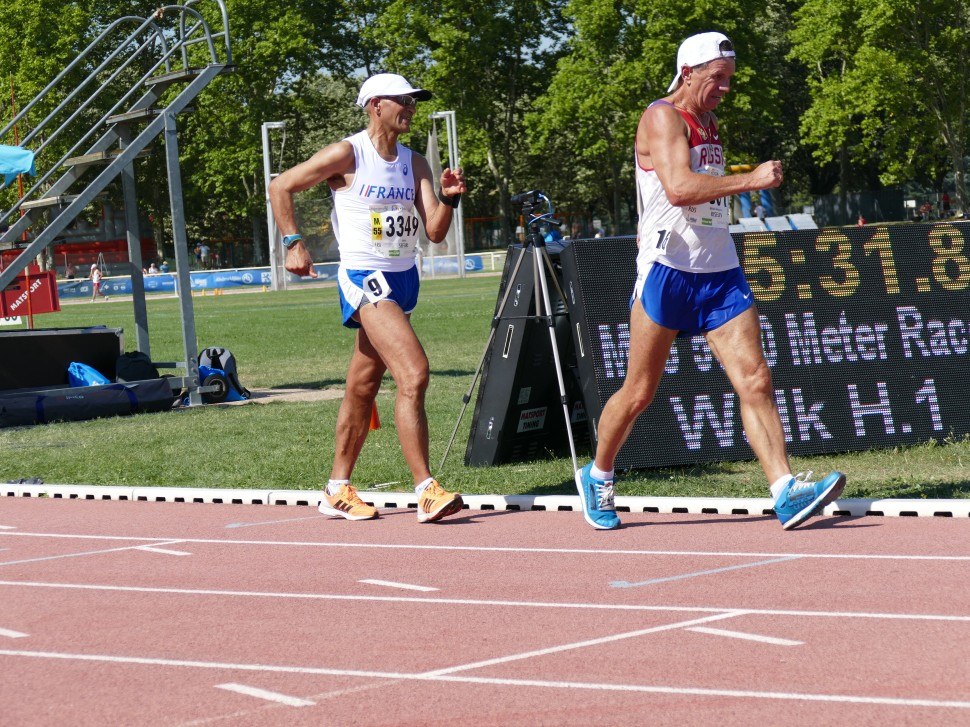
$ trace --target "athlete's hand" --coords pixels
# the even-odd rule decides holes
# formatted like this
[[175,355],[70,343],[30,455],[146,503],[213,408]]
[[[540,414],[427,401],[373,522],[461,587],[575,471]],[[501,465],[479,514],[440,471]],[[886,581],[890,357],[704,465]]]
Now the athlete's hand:
[[756,190],[772,188],[776,188],[780,186],[783,180],[783,176],[782,165],[780,161],[772,160],[761,164],[751,173],[755,184],[751,189]]
[[441,191],[444,195],[453,196],[457,194],[461,194],[467,191],[467,186],[462,168],[458,168],[453,171],[451,168],[445,168],[442,173],[440,180]]
[[285,265],[285,269],[289,272],[302,276],[308,276],[312,278],[317,278],[318,274],[313,267],[313,261],[306,248],[302,239],[286,251]]

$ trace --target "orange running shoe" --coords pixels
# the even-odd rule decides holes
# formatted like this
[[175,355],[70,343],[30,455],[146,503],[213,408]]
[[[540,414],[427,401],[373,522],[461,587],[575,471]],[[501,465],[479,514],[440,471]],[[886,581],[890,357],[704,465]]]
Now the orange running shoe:
[[340,517],[350,520],[360,520],[373,519],[378,517],[377,509],[365,503],[358,495],[356,489],[348,484],[343,484],[335,496],[330,496],[324,488],[323,497],[318,509],[320,513],[333,517]]
[[418,498],[417,515],[419,522],[433,522],[460,511],[464,505],[460,493],[453,493],[445,491],[436,480],[432,479],[431,483],[422,491]]

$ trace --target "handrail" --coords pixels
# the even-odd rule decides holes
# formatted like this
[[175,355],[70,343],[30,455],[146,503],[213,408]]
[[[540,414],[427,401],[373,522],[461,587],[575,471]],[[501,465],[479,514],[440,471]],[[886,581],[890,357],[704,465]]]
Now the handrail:
[[[9,123],[0,130],[0,137],[4,136],[41,100],[71,71],[88,56],[91,51],[98,46],[105,37],[117,27],[128,21],[141,21],[142,25],[123,42],[116,49],[111,55],[108,60],[112,59],[123,50],[125,45],[140,33],[148,24],[154,24],[154,20],[147,20],[139,16],[126,16],[113,22],[104,30],[83,50],[43,89],[25,106],[18,113]],[[92,74],[80,85],[85,85]],[[41,124],[41,127],[49,118],[50,114]],[[21,147],[26,142],[21,142]]]
[[[19,144],[22,148],[43,133],[43,141],[35,151],[35,157],[45,150],[108,90],[121,74],[153,47],[161,54],[148,70],[80,137],[60,159],[34,180],[34,184],[8,209],[0,212],[0,225],[4,224],[60,170],[65,161],[79,152],[95,134],[104,128],[108,118],[119,113],[140,91],[149,104],[154,102],[153,91],[146,84],[163,65],[166,73],[172,72],[172,58],[181,51],[183,69],[189,69],[187,46],[202,43],[207,45],[210,63],[217,66],[220,62],[213,38],[224,37],[226,44],[227,63],[231,61],[227,10],[223,0],[214,0],[219,6],[223,28],[221,32],[214,33],[199,11],[192,7],[202,0],[188,0],[184,5],[168,5],[158,8],[148,17],[129,15],[115,20],[105,28],[40,92],[0,131],[0,137],[7,133],[76,68],[123,25],[134,23],[138,26],[115,46],[111,53],[61,100],[28,134]],[[130,54],[97,89],[89,88],[94,80],[126,51]],[[178,13],[178,27],[163,28],[159,22],[170,11]],[[73,103],[72,113],[51,132],[47,127]],[[77,97],[88,94],[80,105],[76,104]],[[167,42],[166,33],[173,37]],[[187,26],[188,17],[194,21]]]

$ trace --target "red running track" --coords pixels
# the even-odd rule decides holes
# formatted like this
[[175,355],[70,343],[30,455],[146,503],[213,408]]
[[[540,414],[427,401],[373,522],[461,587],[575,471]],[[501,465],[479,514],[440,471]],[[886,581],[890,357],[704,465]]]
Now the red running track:
[[0,498],[0,721],[5,725],[697,725],[970,725],[970,520],[943,518],[816,518],[805,528],[785,533],[771,517],[754,516],[625,514],[622,530],[593,532],[577,513],[465,511],[442,523],[418,525],[414,511],[387,510],[378,521],[352,522],[321,517],[313,508],[16,498]]

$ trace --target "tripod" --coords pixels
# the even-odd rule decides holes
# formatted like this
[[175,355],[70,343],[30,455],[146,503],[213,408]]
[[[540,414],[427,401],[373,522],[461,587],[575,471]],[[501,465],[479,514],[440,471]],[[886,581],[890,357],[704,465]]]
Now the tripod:
[[[541,192],[536,190],[513,196],[512,203],[523,205],[523,215],[529,219],[525,246],[519,255],[507,280],[506,288],[492,321],[488,339],[468,391],[463,397],[463,405],[438,469],[442,469],[455,439],[462,420],[483,369],[516,279],[523,260],[531,253],[533,260],[533,290],[541,292],[535,301],[535,314],[526,317],[545,322],[548,328],[558,385],[574,472],[578,467],[569,408],[558,344],[548,284],[550,277],[564,307],[567,299],[560,286],[542,235],[539,228],[543,222],[553,222],[553,209],[551,201]],[[544,202],[546,212],[540,212]]]

